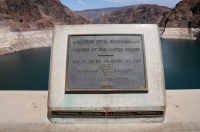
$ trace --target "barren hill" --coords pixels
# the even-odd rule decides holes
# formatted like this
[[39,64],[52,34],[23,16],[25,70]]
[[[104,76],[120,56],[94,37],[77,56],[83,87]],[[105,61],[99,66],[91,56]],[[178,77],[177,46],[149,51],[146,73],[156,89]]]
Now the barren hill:
[[0,26],[4,26],[9,27],[11,31],[30,31],[35,30],[52,29],[52,27],[56,24],[83,24],[90,23],[90,21],[83,17],[78,14],[75,13],[65,6],[58,0],[0,0]]
[[199,28],[200,26],[200,0],[183,0],[182,2],[181,0],[169,14],[164,17],[159,26],[161,27],[172,28],[191,28],[191,27],[195,28]]
[[97,24],[99,23],[104,24],[129,24],[133,23],[148,24],[156,24],[160,22],[164,16],[168,14],[169,13],[171,9],[167,7],[155,5],[150,5],[146,4],[148,5],[142,5],[138,7],[132,7],[127,9],[116,11],[115,11],[109,15],[107,15],[101,18],[95,20],[92,22]]

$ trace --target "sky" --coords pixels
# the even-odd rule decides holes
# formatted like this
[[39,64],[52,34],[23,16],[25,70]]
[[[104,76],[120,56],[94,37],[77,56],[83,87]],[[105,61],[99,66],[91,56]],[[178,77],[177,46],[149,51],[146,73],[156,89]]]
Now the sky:
[[155,4],[163,6],[171,7],[175,7],[175,5],[181,0],[60,0],[61,2],[69,8],[74,11],[90,9],[95,9],[109,7],[116,7],[132,5],[145,4]]

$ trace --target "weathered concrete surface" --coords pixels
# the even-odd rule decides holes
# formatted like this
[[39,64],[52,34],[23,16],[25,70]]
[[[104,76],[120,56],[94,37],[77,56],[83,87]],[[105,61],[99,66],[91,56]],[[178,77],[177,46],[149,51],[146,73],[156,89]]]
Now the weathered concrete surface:
[[109,131],[121,132],[121,131],[125,132],[132,131],[153,131],[151,132],[159,131],[157,132],[163,131],[167,132],[178,131],[200,131],[200,106],[199,102],[200,98],[200,90],[166,90],[167,100],[167,104],[166,115],[164,123],[135,124],[74,124],[52,124],[48,121],[47,116],[47,96],[48,92],[46,91],[0,91],[0,132],[26,131],[33,132],[37,131],[38,132],[43,132],[47,131],[49,132],[72,131],[76,132],[81,131],[93,132],[98,131],[104,132]]
[[4,32],[0,30],[0,55],[11,53],[27,49],[34,48],[47,47],[51,46],[52,42],[52,30],[33,31],[25,32]]
[[160,28],[161,38],[165,38],[180,39],[188,39],[195,40],[199,37],[200,29],[198,28],[167,28],[163,29],[165,28]]
[[[117,24],[102,25],[97,24],[98,25],[81,25],[59,26],[55,26],[54,31],[54,35],[52,47],[51,58],[50,72],[49,83],[49,101],[48,105],[49,109],[49,113],[54,110],[87,110],[95,111],[93,110],[108,111],[140,111],[144,110],[153,111],[165,111],[165,89],[162,57],[160,41],[159,36],[157,24]],[[145,56],[146,70],[146,79],[147,77],[146,87],[148,84],[148,93],[141,93],[133,94],[128,93],[114,94],[72,94],[68,93],[64,94],[66,87],[66,73],[68,73],[66,67],[67,63],[68,45],[67,45],[69,37],[62,37],[71,35],[71,34],[75,35],[96,34],[143,34],[143,41],[145,49],[144,52]],[[119,119],[103,118],[94,120],[92,119],[78,118],[80,119],[69,119],[55,118],[49,115],[51,122],[55,122],[70,123],[79,122],[79,124],[84,123],[103,123],[112,124],[140,122],[163,122],[163,117],[153,118],[143,118],[135,119],[137,118]],[[87,45],[90,49],[95,47],[91,45]],[[126,58],[121,58],[124,63]],[[91,77],[88,81],[94,81]],[[110,63],[113,65],[117,66],[117,64]],[[92,77],[96,74],[91,74]],[[95,56],[93,59],[97,59]],[[78,74],[75,70],[73,71]],[[103,60],[100,61],[103,63]],[[114,58],[120,57],[118,56]]]

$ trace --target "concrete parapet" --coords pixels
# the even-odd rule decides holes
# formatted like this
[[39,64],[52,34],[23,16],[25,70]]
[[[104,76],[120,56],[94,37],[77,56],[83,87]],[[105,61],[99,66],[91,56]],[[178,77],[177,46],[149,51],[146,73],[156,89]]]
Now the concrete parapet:
[[47,117],[47,96],[48,92],[46,91],[1,91],[0,94],[0,131],[4,131],[8,132],[15,131],[43,132],[46,131],[50,132],[71,131],[76,131],[74,132],[83,131],[91,132],[102,131],[113,131],[117,132],[124,131],[153,131],[151,132],[160,131],[168,132],[175,131],[200,131],[200,107],[199,103],[200,97],[200,90],[167,90],[166,92],[167,104],[166,115],[165,119],[163,123],[158,123],[136,124],[76,124],[62,124],[50,123]]

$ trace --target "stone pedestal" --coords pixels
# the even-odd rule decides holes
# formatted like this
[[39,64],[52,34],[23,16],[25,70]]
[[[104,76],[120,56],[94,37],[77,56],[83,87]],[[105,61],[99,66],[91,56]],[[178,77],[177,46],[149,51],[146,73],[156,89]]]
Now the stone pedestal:
[[[51,61],[49,82],[48,103],[48,116],[49,120],[53,123],[68,123],[109,124],[131,123],[158,122],[163,122],[165,113],[166,106],[165,101],[165,89],[162,57],[160,41],[158,29],[157,25],[144,24],[138,24],[116,25],[84,25],[62,26],[56,26],[54,30],[53,43],[51,55]],[[148,90],[145,92],[101,93],[66,93],[66,82],[68,75],[68,54],[69,50],[68,46],[69,42],[69,35],[92,35],[107,34],[105,35],[113,34],[111,35],[120,34],[139,34],[143,36],[143,43],[145,48],[144,50],[146,66],[146,73],[145,75],[147,83]],[[79,80],[74,80],[78,83]]]

